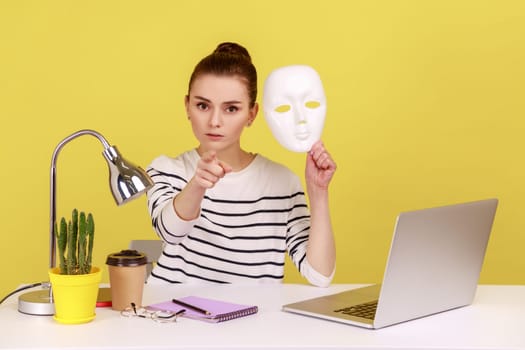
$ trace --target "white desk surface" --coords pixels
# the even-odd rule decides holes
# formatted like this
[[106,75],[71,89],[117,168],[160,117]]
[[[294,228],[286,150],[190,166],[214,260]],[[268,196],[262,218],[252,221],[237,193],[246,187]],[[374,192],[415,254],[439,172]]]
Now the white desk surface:
[[525,349],[525,286],[479,285],[473,305],[377,330],[371,330],[289,313],[281,311],[281,305],[288,303],[354,288],[359,285],[340,284],[325,288],[294,284],[252,286],[226,285],[195,286],[177,285],[158,288],[146,285],[144,295],[144,304],[151,304],[190,294],[260,306],[257,314],[217,324],[182,318],[176,323],[160,324],[148,319],[120,317],[119,313],[108,308],[98,308],[96,317],[92,322],[80,325],[64,325],[57,323],[49,316],[31,316],[17,312],[17,296],[12,296],[0,306],[0,349],[225,349],[371,349]]

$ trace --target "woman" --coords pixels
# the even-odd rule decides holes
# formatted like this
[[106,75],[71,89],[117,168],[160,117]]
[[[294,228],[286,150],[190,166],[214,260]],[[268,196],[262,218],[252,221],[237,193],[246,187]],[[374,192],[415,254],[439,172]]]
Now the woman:
[[148,207],[154,228],[166,245],[147,283],[167,282],[173,283],[210,282],[220,283],[283,282],[286,251],[302,275],[313,285],[326,286],[330,284],[335,270],[335,249],[328,204],[328,186],[337,166],[319,140],[307,155],[305,176],[311,208],[310,214],[299,178],[288,169],[258,154],[251,153],[241,148],[240,140],[243,130],[254,122],[258,111],[257,96],[257,73],[247,49],[235,43],[222,43],[213,52],[198,63],[191,76],[185,103],[187,115],[198,143],[197,148],[186,152],[175,158],[160,156],[146,169],[156,185],[148,192]]

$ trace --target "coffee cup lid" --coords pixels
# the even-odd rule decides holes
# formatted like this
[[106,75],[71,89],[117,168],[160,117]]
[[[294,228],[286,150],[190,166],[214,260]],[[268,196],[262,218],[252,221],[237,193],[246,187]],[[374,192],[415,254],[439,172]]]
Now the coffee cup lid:
[[137,266],[147,264],[147,258],[145,254],[141,253],[136,250],[123,250],[119,252],[111,254],[107,256],[106,264],[113,266]]

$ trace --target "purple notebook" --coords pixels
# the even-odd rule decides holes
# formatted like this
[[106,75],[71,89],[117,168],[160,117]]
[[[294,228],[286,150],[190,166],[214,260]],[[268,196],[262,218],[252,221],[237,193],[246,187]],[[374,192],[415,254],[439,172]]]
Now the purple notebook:
[[[177,300],[195,307],[202,310],[200,311],[186,306],[180,305],[170,300],[165,302],[149,305],[148,308],[151,309],[166,311],[177,312],[183,309],[187,310],[180,316],[211,322],[221,322],[253,314],[258,312],[258,306],[246,305],[234,303],[213,299],[194,296],[186,296]],[[207,311],[207,314],[201,311]]]

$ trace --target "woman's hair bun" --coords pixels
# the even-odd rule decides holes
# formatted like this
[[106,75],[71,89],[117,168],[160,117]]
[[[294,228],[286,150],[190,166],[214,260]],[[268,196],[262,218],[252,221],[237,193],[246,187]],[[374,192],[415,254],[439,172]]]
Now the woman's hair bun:
[[214,51],[214,54],[222,53],[227,54],[234,55],[238,55],[243,57],[249,61],[251,62],[251,57],[247,49],[240,45],[236,43],[230,42],[222,42],[224,43],[220,43]]

